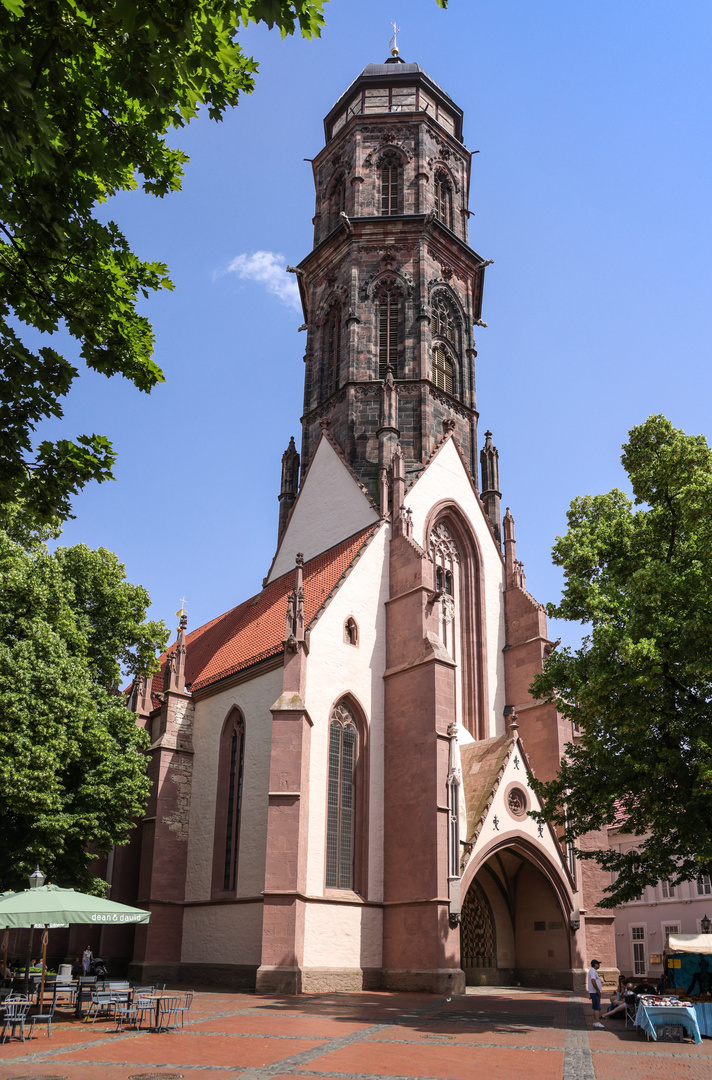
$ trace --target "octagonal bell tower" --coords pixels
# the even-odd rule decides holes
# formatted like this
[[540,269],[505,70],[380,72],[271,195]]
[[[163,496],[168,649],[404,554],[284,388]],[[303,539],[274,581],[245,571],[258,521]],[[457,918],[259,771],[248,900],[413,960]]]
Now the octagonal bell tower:
[[471,155],[462,143],[462,111],[420,67],[392,55],[385,63],[368,65],[325,117],[325,145],[313,162],[316,197],[313,249],[297,268],[307,330],[301,468],[305,474],[324,424],[363,484],[384,507],[394,451],[401,444],[408,484],[422,469],[445,431],[451,430],[477,485],[477,425],[473,325],[480,325],[485,261],[468,245],[468,202]]

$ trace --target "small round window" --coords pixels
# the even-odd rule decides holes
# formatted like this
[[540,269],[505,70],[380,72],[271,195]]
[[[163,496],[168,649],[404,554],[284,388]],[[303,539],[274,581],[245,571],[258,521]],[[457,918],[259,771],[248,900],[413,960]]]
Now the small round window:
[[505,803],[508,811],[511,816],[520,820],[526,817],[529,807],[529,798],[526,790],[518,784],[509,784],[505,792]]

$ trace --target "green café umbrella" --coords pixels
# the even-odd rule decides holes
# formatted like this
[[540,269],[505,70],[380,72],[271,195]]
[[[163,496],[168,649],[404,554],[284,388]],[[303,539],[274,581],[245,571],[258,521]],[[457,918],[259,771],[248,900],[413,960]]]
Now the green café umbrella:
[[151,915],[147,910],[131,907],[98,897],[49,884],[39,887],[0,895],[0,924],[12,928],[26,928],[39,924],[63,923],[71,924],[116,925],[148,923]]
[[12,928],[28,928],[39,924],[45,926],[43,937],[43,973],[40,1000],[44,987],[44,975],[46,948],[46,932],[49,924],[121,925],[145,923],[150,922],[150,913],[146,910],[131,907],[98,897],[50,884],[25,890],[0,894],[0,926]]

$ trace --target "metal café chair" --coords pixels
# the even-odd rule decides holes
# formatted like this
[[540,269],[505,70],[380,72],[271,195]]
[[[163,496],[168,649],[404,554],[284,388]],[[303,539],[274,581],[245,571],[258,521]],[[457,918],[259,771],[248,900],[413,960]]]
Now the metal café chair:
[[181,1029],[184,1025],[184,1020],[188,1020],[190,1010],[195,991],[186,991],[181,997],[181,1004],[177,1007],[176,1012],[180,1017]]
[[182,1003],[182,995],[164,995],[156,1000],[157,1007],[156,1030],[159,1031],[168,1030],[177,1026],[177,1018],[178,1010]]
[[20,1037],[23,1043],[25,1042],[25,1022],[32,1003],[30,1000],[14,998],[7,1000],[3,1007],[5,1014],[3,1024],[2,1037],[1,1042],[5,1043],[9,1028],[11,1033],[10,1038],[15,1037],[15,1031],[18,1026],[20,1030]]
[[34,1029],[36,1024],[47,1024],[48,1036],[52,1040],[52,1021],[56,1006],[56,994],[54,994],[47,1012],[40,1012],[32,1016],[31,1021],[30,1036],[31,1040],[34,1036]]
[[110,1019],[114,1011],[115,1002],[113,993],[106,991],[96,991],[91,993],[91,1004],[86,1016],[85,1021],[87,1023],[91,1017],[94,1024],[98,1016],[103,1015]]

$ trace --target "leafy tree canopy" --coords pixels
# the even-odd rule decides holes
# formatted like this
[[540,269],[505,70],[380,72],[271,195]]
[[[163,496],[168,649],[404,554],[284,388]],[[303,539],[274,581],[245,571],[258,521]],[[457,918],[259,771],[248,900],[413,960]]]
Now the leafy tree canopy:
[[155,290],[172,287],[164,264],[139,260],[114,222],[102,225],[93,214],[96,206],[114,194],[138,186],[159,197],[179,188],[187,155],[167,145],[165,134],[188,123],[203,106],[216,121],[254,86],[255,62],[243,52],[235,37],[240,26],[261,21],[285,34],[320,35],[325,0],[63,0],[0,0],[0,505],[20,501],[39,523],[69,516],[71,496],[91,480],[109,480],[115,456],[107,439],[95,434],[33,444],[33,433],[43,418],[62,416],[62,401],[78,374],[77,368],[47,341],[61,327],[80,343],[80,357],[91,368],[106,375],[121,374],[147,393],[164,376],[152,358],[153,336],[149,322],[136,311],[137,299]]
[[549,616],[587,623],[590,629],[579,650],[555,649],[531,689],[536,696],[554,702],[580,733],[554,781],[536,785],[548,817],[566,830],[570,839],[614,823],[640,838],[636,853],[582,852],[616,874],[604,907],[635,898],[644,886],[665,878],[676,884],[712,871],[712,454],[703,436],[688,436],[662,416],[653,416],[630,432],[621,457],[633,491],[633,502],[621,491],[575,499],[568,514],[568,532],[553,547],[553,562],[564,569],[565,585],[559,605],[549,605]]
[[149,739],[115,690],[121,667],[128,672],[150,671],[168,636],[164,623],[145,621],[148,593],[126,581],[124,568],[113,553],[80,545],[49,552],[43,536],[28,534],[21,511],[16,509],[0,529],[0,863],[3,887],[22,888],[37,863],[54,883],[100,892],[103,883],[92,875],[88,845],[100,853],[126,841],[135,818],[143,813],[149,788],[142,752]]

